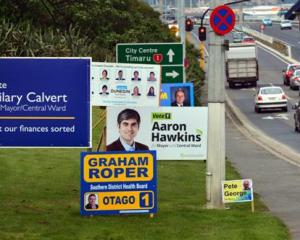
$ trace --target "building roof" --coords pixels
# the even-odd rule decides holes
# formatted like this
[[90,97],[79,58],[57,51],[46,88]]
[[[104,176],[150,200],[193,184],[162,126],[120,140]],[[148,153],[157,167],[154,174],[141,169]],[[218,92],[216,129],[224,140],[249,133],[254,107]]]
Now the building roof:
[[296,16],[295,12],[296,14],[296,12],[300,12],[300,0],[298,0],[289,10],[285,15],[285,19],[294,20]]

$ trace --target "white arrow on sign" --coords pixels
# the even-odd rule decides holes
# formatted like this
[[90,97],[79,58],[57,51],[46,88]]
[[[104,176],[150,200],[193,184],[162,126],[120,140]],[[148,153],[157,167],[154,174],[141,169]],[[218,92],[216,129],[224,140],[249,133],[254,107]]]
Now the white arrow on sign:
[[166,76],[169,77],[175,78],[180,75],[179,74],[179,73],[173,70],[172,72],[166,72]]
[[170,48],[167,54],[169,57],[169,62],[172,63],[173,61],[173,57],[175,54],[173,50],[171,49]]

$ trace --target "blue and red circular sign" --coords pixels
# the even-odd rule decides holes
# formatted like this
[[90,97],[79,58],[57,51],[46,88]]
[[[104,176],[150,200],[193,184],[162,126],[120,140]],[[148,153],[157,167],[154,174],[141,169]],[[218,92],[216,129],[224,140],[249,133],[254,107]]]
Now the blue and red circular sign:
[[235,24],[235,14],[232,9],[225,5],[221,5],[223,6],[219,6],[214,9],[210,16],[210,24],[215,33],[219,35],[224,35],[230,32],[234,28]]

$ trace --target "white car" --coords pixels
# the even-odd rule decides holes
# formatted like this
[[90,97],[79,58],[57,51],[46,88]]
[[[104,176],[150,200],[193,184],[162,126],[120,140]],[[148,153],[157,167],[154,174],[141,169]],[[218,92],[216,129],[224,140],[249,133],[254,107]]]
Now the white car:
[[263,87],[259,88],[255,96],[255,112],[259,113],[262,109],[281,108],[284,112],[288,112],[288,108],[287,103],[288,103],[287,98],[284,92],[281,87],[273,86],[269,86],[267,87]]
[[292,24],[290,20],[281,20],[280,25],[281,30],[286,29],[292,29]]
[[292,76],[290,78],[290,87],[292,90],[296,90],[299,89],[300,83],[300,70],[295,70],[297,71],[294,71]]

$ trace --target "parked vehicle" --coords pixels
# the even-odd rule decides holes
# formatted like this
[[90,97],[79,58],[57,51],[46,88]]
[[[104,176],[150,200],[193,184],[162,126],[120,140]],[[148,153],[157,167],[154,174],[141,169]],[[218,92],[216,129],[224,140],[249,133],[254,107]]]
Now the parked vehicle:
[[263,20],[262,18],[262,24],[266,26],[272,26],[272,20],[268,18],[264,18]]
[[243,39],[244,35],[244,34],[245,33],[241,32],[234,31],[232,34],[233,38],[233,42],[236,43],[241,43]]
[[293,74],[290,78],[290,88],[293,90],[298,90],[300,85],[300,70],[295,70]]
[[238,85],[250,85],[256,87],[257,85],[259,71],[258,70],[258,65],[256,45],[254,44],[231,43],[225,57],[226,63],[226,76],[230,89]]
[[295,109],[294,117],[295,123],[295,130],[296,132],[300,132],[300,100],[299,102],[294,105],[293,104],[293,109]]
[[259,113],[263,109],[268,109],[281,108],[284,112],[288,112],[288,107],[287,102],[288,104],[287,98],[284,92],[281,87],[275,86],[270,86],[266,87],[261,87],[257,92],[255,96],[255,112]]
[[255,41],[253,37],[249,36],[244,36],[242,40],[242,43],[252,43],[250,44],[255,43]]
[[288,29],[292,29],[292,24],[290,20],[281,20],[280,25],[281,30]]
[[299,69],[300,71],[300,64],[288,64],[286,68],[287,69],[283,69],[283,81],[284,85],[290,85],[290,78],[293,74],[295,70]]

